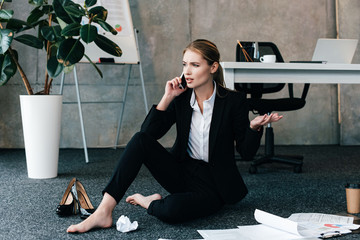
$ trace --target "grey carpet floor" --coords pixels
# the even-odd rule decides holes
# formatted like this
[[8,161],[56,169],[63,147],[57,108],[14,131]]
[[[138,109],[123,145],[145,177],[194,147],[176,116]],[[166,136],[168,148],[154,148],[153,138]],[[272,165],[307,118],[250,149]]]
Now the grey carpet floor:
[[[128,204],[123,199],[116,208],[113,215],[114,226],[109,229],[102,229],[94,230],[84,234],[67,234],[66,230],[69,225],[82,221],[78,215],[64,218],[58,217],[55,213],[56,206],[60,201],[69,181],[74,177],[78,178],[84,185],[93,205],[97,206],[100,202],[102,197],[101,192],[110,177],[117,160],[122,153],[122,149],[89,149],[90,163],[86,164],[82,149],[60,149],[58,178],[42,180],[29,179],[27,175],[24,149],[0,149],[0,239],[156,239],[160,238],[179,239],[192,239],[201,238],[196,229],[224,229],[235,228],[239,225],[257,224],[253,215],[256,208],[287,218],[292,213],[303,212],[315,212],[333,214],[346,212],[346,201],[344,185],[348,182],[360,182],[360,147],[320,146],[288,146],[277,148],[277,153],[286,154],[300,154],[305,156],[302,174],[294,174],[291,167],[275,164],[268,165],[260,168],[258,173],[254,175],[248,174],[249,162],[237,161],[239,168],[249,189],[249,193],[244,200],[234,205],[225,206],[220,212],[208,217],[181,224],[172,225],[164,223],[149,215],[141,207]],[[138,192],[146,195],[157,192],[163,195],[167,194],[151,176],[146,168],[142,168],[134,183],[129,189],[126,196]],[[122,215],[127,215],[131,221],[137,220],[139,224],[138,230],[128,233],[118,232],[115,227],[115,222]],[[350,234],[340,239],[360,239],[360,234]]]

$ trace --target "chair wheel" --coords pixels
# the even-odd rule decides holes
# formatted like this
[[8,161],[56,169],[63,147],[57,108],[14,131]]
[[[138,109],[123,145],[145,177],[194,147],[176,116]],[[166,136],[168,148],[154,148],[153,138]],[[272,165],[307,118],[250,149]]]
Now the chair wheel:
[[294,173],[301,173],[302,171],[302,166],[301,165],[299,166],[295,166],[294,169]]
[[250,174],[253,174],[257,173],[257,167],[255,166],[250,166],[249,171]]

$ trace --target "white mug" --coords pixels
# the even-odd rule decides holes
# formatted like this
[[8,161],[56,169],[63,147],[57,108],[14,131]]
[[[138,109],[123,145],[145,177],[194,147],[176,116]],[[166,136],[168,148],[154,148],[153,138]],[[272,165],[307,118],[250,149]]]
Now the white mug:
[[260,61],[264,63],[275,63],[276,61],[276,56],[274,55],[262,55],[264,56],[260,57]]

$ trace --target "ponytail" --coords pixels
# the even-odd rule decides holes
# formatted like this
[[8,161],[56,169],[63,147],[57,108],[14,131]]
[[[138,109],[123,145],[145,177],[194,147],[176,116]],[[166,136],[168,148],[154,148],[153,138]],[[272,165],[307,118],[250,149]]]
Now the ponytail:
[[218,68],[218,70],[214,73],[213,78],[213,79],[218,85],[223,87],[226,88],[223,74],[223,69],[219,62],[218,65],[219,63]]

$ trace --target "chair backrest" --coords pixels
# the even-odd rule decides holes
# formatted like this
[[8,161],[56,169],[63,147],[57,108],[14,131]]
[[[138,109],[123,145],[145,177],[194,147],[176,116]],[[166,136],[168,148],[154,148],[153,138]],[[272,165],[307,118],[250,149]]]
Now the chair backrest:
[[[284,88],[285,84],[283,83],[240,83],[235,85],[235,89],[242,91],[251,95],[251,98],[261,98],[262,94],[278,92]],[[276,62],[284,62],[279,50],[275,44],[271,42],[258,42],[258,46],[259,56],[268,55],[276,55]],[[253,42],[241,42],[243,49],[248,53],[250,57],[254,56],[254,51]],[[237,44],[236,51],[236,62],[243,62],[248,61],[244,54],[239,44]],[[257,59],[252,59],[255,61],[260,61]]]

